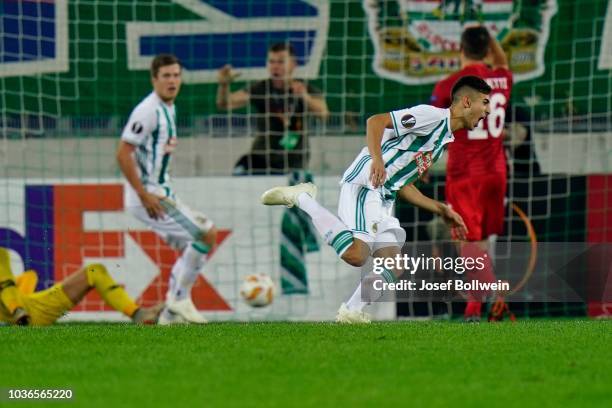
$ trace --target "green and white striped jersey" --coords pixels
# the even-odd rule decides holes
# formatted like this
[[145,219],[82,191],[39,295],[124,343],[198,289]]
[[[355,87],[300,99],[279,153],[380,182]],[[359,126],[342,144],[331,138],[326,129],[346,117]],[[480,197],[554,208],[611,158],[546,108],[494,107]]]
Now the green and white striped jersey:
[[[454,140],[450,127],[450,110],[427,105],[418,105],[411,108],[390,112],[394,124],[394,129],[385,129],[381,143],[382,151],[387,175],[384,190],[388,192],[395,192],[405,185],[414,181],[442,155],[446,145]],[[362,185],[370,189],[374,189],[369,179],[372,160],[366,145],[344,173],[341,182]]]
[[[130,115],[129,119],[121,135],[121,139],[135,146],[135,158],[141,180],[148,191],[168,190],[170,180],[168,170],[170,165],[171,155],[177,144],[176,117],[174,104],[170,106],[163,102],[156,93],[152,92],[137,105]],[[140,205],[139,201],[135,194],[127,194],[128,197],[133,195],[136,200],[133,205]],[[125,186],[131,190],[129,183]]]

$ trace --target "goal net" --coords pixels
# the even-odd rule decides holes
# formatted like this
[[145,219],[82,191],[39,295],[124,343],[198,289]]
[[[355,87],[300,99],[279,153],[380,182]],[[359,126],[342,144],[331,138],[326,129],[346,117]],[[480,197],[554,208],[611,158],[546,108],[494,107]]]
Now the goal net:
[[[319,187],[322,204],[336,212],[339,177],[364,144],[365,119],[372,114],[428,102],[435,81],[458,68],[457,40],[462,28],[475,22],[485,24],[507,51],[516,80],[510,110],[506,113],[509,161],[507,228],[500,241],[607,242],[612,236],[610,219],[612,75],[612,12],[607,1],[525,0],[438,1],[434,0],[287,0],[165,0],[143,1],[111,0],[7,0],[0,2],[0,246],[10,248],[15,275],[33,267],[39,275],[38,289],[46,288],[91,262],[102,262],[137,301],[149,305],[164,299],[168,276],[178,253],[124,211],[122,180],[114,157],[119,135],[133,107],[152,90],[148,68],[154,54],[175,53],[184,64],[183,85],[176,103],[179,145],[170,167],[175,187],[182,200],[213,219],[220,231],[219,244],[193,288],[195,305],[212,319],[332,319],[341,301],[345,301],[359,281],[359,271],[340,263],[330,247],[310,239],[295,213],[258,205],[260,193],[273,186],[312,177]],[[234,176],[235,166],[259,134],[257,119],[266,121],[252,104],[230,112],[217,108],[217,70],[229,63],[239,75],[230,87],[233,92],[269,78],[266,50],[273,43],[290,43],[296,54],[297,68],[294,75],[322,94],[331,113],[325,121],[309,114],[300,118],[310,141],[309,164],[297,174]],[[267,272],[277,284],[277,296],[271,308],[253,309],[240,300],[239,288],[244,275]],[[432,241],[431,216],[401,203],[396,210],[410,242]],[[378,318],[452,313],[452,304],[398,305],[386,303],[373,307]],[[561,302],[540,304],[525,303],[519,307],[526,315],[584,314],[588,303]],[[118,319],[96,295],[89,295],[69,319]],[[431,197],[444,199],[444,159],[421,187]]]

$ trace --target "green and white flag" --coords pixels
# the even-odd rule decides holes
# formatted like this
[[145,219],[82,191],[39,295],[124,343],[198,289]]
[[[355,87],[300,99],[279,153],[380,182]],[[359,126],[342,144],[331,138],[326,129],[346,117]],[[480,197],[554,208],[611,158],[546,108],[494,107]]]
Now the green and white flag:
[[[281,226],[280,260],[281,272],[281,286],[283,294],[303,294],[308,293],[308,283],[307,268],[305,258],[305,254],[309,252],[314,252],[319,250],[319,244],[317,240],[316,232],[312,224],[309,216],[297,207],[288,208],[284,211]],[[290,178],[290,186],[302,182],[312,182],[312,175],[307,172],[294,172]]]

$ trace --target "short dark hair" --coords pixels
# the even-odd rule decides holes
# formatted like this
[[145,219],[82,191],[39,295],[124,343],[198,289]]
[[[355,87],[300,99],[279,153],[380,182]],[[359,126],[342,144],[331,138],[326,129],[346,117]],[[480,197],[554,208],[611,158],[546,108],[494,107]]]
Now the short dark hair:
[[471,27],[464,30],[461,36],[461,49],[466,57],[475,60],[483,60],[486,56],[488,52],[491,37],[487,29],[483,26],[478,26],[476,27]]
[[269,52],[278,52],[287,51],[290,56],[292,57],[296,57],[295,49],[294,48],[292,44],[288,42],[282,42],[278,43],[275,43],[269,46],[268,51]]
[[151,75],[154,79],[156,77],[161,67],[177,64],[182,67],[180,60],[174,55],[170,54],[160,54],[155,56],[151,63],[150,72],[151,70]]
[[452,88],[451,95],[452,100],[455,101],[458,95],[464,88],[468,88],[474,90],[483,94],[490,94],[492,89],[482,78],[475,76],[465,76],[458,79],[455,83]]

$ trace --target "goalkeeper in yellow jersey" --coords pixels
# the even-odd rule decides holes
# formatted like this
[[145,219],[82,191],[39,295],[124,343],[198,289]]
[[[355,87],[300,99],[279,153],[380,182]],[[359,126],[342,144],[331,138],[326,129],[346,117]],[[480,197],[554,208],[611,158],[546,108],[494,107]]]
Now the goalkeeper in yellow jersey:
[[163,303],[150,308],[139,307],[123,288],[114,281],[102,264],[89,264],[64,280],[43,291],[34,292],[38,278],[34,271],[28,271],[16,278],[12,274],[10,266],[9,253],[5,248],[0,248],[0,321],[21,325],[30,325],[39,326],[50,325],[81,301],[90,290],[95,289],[109,306],[131,318],[134,323],[155,323],[163,306]]

